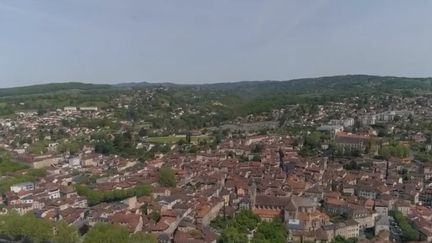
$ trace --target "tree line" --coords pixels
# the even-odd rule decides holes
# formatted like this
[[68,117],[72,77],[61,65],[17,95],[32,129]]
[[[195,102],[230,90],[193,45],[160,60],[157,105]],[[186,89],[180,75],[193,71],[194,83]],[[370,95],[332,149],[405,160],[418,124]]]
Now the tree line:
[[79,242],[88,243],[117,243],[121,242],[130,243],[157,243],[157,240],[155,236],[141,232],[130,234],[127,228],[123,226],[104,223],[99,223],[89,229],[87,233],[81,236],[79,232],[74,226],[70,226],[64,221],[53,222],[43,218],[38,218],[32,213],[21,215],[13,212],[5,215],[0,215],[0,239],[8,241],[28,242],[39,243],[75,243]]
[[280,219],[275,219],[270,222],[262,221],[259,216],[255,215],[251,210],[244,210],[232,217],[218,217],[210,224],[215,228],[221,231],[222,233],[219,241],[223,243],[233,243],[248,242],[248,235],[253,233],[252,243],[267,242],[278,243],[282,243],[286,242],[288,234],[283,224]]
[[76,189],[78,194],[87,198],[89,206],[100,204],[99,203],[103,202],[109,202],[118,201],[135,196],[139,197],[142,196],[147,196],[151,194],[151,187],[146,184],[138,185],[132,188],[123,190],[101,191],[95,190],[87,185],[81,184],[80,185],[76,185]]

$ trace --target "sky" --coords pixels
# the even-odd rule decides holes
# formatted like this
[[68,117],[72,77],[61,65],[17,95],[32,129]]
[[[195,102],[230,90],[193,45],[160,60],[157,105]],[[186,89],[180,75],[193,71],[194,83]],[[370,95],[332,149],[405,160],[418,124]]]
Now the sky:
[[69,82],[114,83],[147,81],[152,82],[205,83],[251,80],[285,80],[297,78],[347,74],[364,74],[421,77],[432,77],[432,1],[426,0],[223,0],[47,0],[0,0],[0,87],[6,87],[55,82]]

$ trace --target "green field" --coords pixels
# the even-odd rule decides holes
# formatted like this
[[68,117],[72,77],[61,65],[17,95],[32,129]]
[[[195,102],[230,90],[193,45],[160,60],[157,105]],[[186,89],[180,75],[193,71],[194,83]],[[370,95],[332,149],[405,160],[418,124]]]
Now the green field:
[[[168,144],[173,144],[181,140],[181,139],[185,140],[186,139],[186,135],[177,135],[175,136],[154,137],[150,137],[146,140],[151,143]],[[209,139],[209,136],[205,135],[202,135],[198,136],[192,136],[191,138],[192,142],[195,142],[201,140],[205,140]]]

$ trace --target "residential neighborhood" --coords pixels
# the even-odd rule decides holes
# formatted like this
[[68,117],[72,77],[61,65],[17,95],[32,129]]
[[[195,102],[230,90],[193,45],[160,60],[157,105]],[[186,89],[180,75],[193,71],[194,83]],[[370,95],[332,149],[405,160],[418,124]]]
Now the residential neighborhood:
[[[397,100],[389,111],[370,100],[370,106],[358,110],[352,103],[358,98],[354,97],[337,103],[329,103],[316,107],[316,112],[301,112],[296,105],[273,113],[287,114],[297,112],[296,116],[284,120],[283,126],[292,127],[299,126],[304,127],[294,132],[284,132],[270,128],[213,131],[199,128],[182,135],[170,135],[172,139],[150,137],[142,131],[152,129],[149,125],[130,131],[130,122],[116,119],[112,111],[91,107],[66,107],[42,114],[35,112],[18,112],[12,117],[0,118],[2,163],[13,163],[20,168],[2,172],[2,214],[18,213],[19,215],[34,214],[39,218],[55,222],[61,221],[76,229],[90,229],[101,223],[124,226],[130,234],[143,233],[160,242],[217,242],[230,236],[220,224],[227,224],[248,212],[263,224],[281,224],[286,242],[333,242],[338,239],[356,239],[360,242],[401,242],[409,240],[432,242],[432,165],[418,155],[427,156],[431,148],[431,138],[419,124],[432,114],[431,106],[420,105],[419,99],[409,98]],[[253,229],[245,232],[248,239],[255,238]],[[215,135],[221,132],[222,136],[215,142]],[[122,153],[131,149],[142,152]],[[409,221],[409,230],[404,224]]]

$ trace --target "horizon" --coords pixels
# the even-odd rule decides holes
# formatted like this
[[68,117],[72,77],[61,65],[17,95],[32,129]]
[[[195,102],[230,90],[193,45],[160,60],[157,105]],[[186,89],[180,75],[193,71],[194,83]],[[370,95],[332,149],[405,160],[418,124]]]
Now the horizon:
[[152,84],[162,84],[185,85],[202,85],[221,84],[225,84],[247,82],[286,82],[299,80],[314,79],[327,78],[347,76],[359,76],[382,77],[400,78],[417,79],[432,79],[432,76],[417,77],[415,76],[403,76],[383,75],[361,74],[340,74],[336,75],[332,75],[309,77],[305,77],[289,79],[273,80],[269,79],[257,80],[245,80],[227,81],[205,82],[199,83],[195,83],[191,82],[187,83],[186,82],[182,83],[173,81],[163,81],[159,82],[151,81],[133,81],[129,82],[127,81],[121,82],[105,83],[101,82],[101,83],[88,82],[74,81],[52,82],[44,82],[32,84],[26,84],[18,86],[5,86],[7,87],[0,86],[0,89],[23,88],[27,87],[43,85],[64,84],[70,84],[74,83],[78,84],[101,85],[117,86],[126,85],[136,85],[145,83]]
[[273,0],[264,2],[258,1],[221,1],[209,3],[193,0],[184,2],[134,1],[121,2],[109,0],[62,2],[39,2],[35,1],[13,2],[0,1],[0,27],[8,35],[0,39],[0,48],[4,51],[0,57],[0,88],[75,81],[84,83],[111,84],[148,81],[152,83],[171,82],[181,84],[194,84],[236,82],[243,80],[286,80],[347,74],[364,73],[368,75],[404,77],[431,77],[432,73],[429,67],[432,62],[432,31],[429,27],[432,23],[429,13],[432,6],[430,1],[328,1],[324,0],[307,2]]

